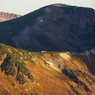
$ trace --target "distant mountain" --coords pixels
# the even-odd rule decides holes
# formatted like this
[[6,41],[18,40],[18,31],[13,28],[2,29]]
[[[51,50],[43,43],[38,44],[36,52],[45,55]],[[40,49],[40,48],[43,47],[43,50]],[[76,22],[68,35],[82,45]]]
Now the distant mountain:
[[1,12],[0,13],[0,22],[6,21],[9,20],[15,19],[21,16],[19,15],[11,13]]
[[81,7],[65,5],[63,4],[54,4],[52,5],[46,6],[28,14],[19,18],[9,21],[0,23],[0,42],[13,46],[20,48],[26,49],[32,51],[39,51],[43,50],[52,51],[71,51],[69,52],[76,51],[84,51],[93,47],[95,47],[95,13],[94,9]]
[[32,52],[21,49],[14,48],[10,46],[3,44],[0,43],[0,95],[43,95],[67,95],[95,95],[95,76],[90,73],[89,68],[84,62],[77,58],[73,56],[68,52]]

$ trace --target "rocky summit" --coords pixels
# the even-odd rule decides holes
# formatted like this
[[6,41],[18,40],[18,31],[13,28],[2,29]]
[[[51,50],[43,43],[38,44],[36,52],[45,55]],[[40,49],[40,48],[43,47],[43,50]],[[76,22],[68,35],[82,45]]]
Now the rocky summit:
[[15,19],[21,16],[19,15],[11,13],[1,12],[0,13],[0,22],[2,22],[10,20]]

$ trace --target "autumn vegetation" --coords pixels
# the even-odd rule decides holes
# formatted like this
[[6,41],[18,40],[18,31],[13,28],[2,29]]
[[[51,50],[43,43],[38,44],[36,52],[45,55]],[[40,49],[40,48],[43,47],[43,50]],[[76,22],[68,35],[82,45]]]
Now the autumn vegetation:
[[[68,52],[44,52],[46,53],[38,52],[32,52],[21,49],[18,49],[4,44],[0,44],[0,86],[0,94],[11,94],[18,95],[22,94],[37,95],[35,94],[41,95],[42,93],[50,95],[50,94],[63,95],[76,95],[89,94],[94,95],[95,91],[95,76],[90,73],[85,63],[73,56]],[[47,62],[53,63],[53,65],[52,65]],[[60,66],[59,64],[60,62]]]

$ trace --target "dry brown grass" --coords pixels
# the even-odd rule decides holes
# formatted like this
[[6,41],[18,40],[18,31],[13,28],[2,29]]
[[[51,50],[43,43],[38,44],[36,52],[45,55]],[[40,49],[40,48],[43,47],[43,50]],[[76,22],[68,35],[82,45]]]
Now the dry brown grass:
[[[80,95],[84,94],[87,95],[89,94],[94,95],[95,93],[95,84],[90,77],[93,77],[95,80],[95,76],[89,73],[89,71],[86,65],[81,63],[81,61],[74,58],[68,53],[61,53],[53,54],[52,52],[52,55],[47,53],[42,55],[41,54],[39,58],[37,55],[33,55],[32,57],[32,53],[30,53],[26,56],[29,56],[33,62],[28,59],[29,60],[26,60],[22,57],[24,56],[23,53],[22,53],[16,49],[15,50],[22,56],[20,60],[27,64],[24,66],[30,70],[31,76],[32,74],[34,78],[34,82],[31,82],[31,81],[26,75],[25,78],[27,81],[28,82],[23,85],[21,85],[16,81],[15,76],[11,76],[3,75],[3,73],[0,69],[0,95],[3,94],[3,95],[7,93],[7,94],[10,93],[11,95],[15,95],[26,94],[31,95],[31,93],[41,95],[75,95]],[[59,63],[62,65],[61,71],[63,68],[63,70],[67,69],[69,72],[71,74],[76,76],[78,80],[80,80],[84,83],[83,86],[82,84],[78,83],[76,83],[74,79],[69,77],[69,76],[70,75],[66,76],[57,70],[53,68],[49,65],[45,64],[45,58],[54,64],[54,65],[56,69]],[[84,88],[84,84],[89,88],[89,89],[93,91],[93,93],[91,93],[90,92],[85,90]],[[83,76],[84,72],[88,74],[90,75],[88,76]],[[92,84],[90,84],[89,80],[90,82],[91,80]],[[3,57],[2,57],[3,59],[5,58]]]

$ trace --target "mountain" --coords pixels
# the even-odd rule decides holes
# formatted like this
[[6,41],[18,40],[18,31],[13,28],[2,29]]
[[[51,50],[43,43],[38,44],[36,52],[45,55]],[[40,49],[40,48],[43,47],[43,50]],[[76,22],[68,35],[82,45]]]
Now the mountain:
[[[95,44],[95,13],[94,9],[75,6],[71,6],[63,4],[51,4],[53,5],[46,6],[19,18],[8,21],[2,22],[0,24],[0,95],[55,95],[95,95],[95,58],[94,60],[95,54],[95,48],[94,50]],[[53,51],[51,52],[48,51]]]
[[21,16],[19,15],[11,13],[1,12],[0,13],[0,22],[6,21],[18,18],[19,17]]
[[42,95],[42,94],[47,95],[52,95],[50,94],[57,95],[95,95],[95,76],[91,74],[86,64],[78,58],[75,57],[68,52],[43,52],[45,51],[39,52],[31,52],[23,49],[19,49],[3,44],[0,43],[0,95]]
[[39,51],[43,50],[52,51],[60,51],[81,52],[91,48],[95,47],[95,10],[90,8],[86,8],[82,7],[72,6],[61,4],[55,4],[47,6],[46,6],[28,14],[19,18],[9,21],[0,23],[0,42],[5,44],[20,48],[21,48],[32,51]]

